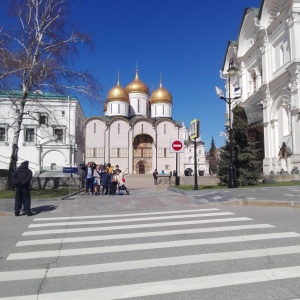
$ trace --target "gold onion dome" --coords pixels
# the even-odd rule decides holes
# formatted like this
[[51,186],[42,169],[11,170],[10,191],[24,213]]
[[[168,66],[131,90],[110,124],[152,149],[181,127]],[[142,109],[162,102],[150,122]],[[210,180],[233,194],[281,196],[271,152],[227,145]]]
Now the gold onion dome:
[[119,76],[118,77],[118,82],[116,86],[111,89],[110,90],[107,95],[107,98],[106,103],[112,101],[116,100],[125,101],[129,101],[129,95],[126,89],[122,87],[121,88]]
[[149,96],[149,90],[146,84],[145,84],[141,81],[140,80],[138,76],[138,70],[136,70],[136,75],[134,81],[133,81],[127,85],[126,89],[128,92],[129,93],[147,93]]
[[150,99],[151,104],[158,103],[171,103],[172,105],[172,96],[168,90],[164,88],[163,88],[162,84],[162,80],[160,80],[160,87],[152,92]]

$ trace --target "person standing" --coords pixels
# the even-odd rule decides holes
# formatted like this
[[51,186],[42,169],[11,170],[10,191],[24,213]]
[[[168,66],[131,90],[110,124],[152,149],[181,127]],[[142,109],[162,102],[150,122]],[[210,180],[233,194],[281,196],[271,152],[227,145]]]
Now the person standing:
[[15,205],[14,210],[15,216],[19,216],[20,214],[20,210],[23,200],[24,206],[24,210],[27,216],[31,216],[33,214],[32,213],[30,209],[31,204],[30,193],[30,184],[32,177],[32,171],[28,168],[29,162],[30,161],[25,161],[21,163],[21,164],[15,171],[12,177],[12,181],[14,182],[16,186],[15,201]]
[[95,195],[99,195],[100,193],[100,180],[101,172],[99,164],[98,166],[97,164],[96,168],[93,173],[94,180],[93,181],[94,189],[94,193]]
[[153,173],[154,180],[154,184],[157,185],[157,177],[158,173],[156,168]]
[[87,193],[89,196],[90,191],[93,195],[93,179],[94,181],[93,172],[94,171],[93,166],[91,162],[88,162],[87,166],[85,167],[86,175],[86,195]]
[[108,193],[108,177],[109,179],[108,169],[104,169],[102,173],[101,174],[100,185],[100,189],[102,185],[102,195],[104,195],[104,189],[105,191],[105,195],[109,194]]
[[108,183],[109,195],[112,195],[112,180],[114,169],[113,165],[112,167],[110,163],[108,163],[107,166],[108,179]]

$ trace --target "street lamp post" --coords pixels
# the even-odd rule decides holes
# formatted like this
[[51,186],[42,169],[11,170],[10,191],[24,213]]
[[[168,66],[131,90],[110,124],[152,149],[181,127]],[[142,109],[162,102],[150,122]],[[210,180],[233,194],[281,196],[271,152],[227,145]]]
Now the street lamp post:
[[234,66],[233,59],[230,59],[229,63],[229,67],[227,71],[228,75],[229,97],[224,97],[224,96],[221,90],[217,88],[217,94],[219,95],[220,99],[224,100],[228,105],[229,113],[229,150],[230,158],[229,156],[228,175],[228,188],[237,188],[236,174],[236,170],[234,165],[233,162],[233,154],[232,135],[232,131],[231,110],[231,106],[234,100],[235,100],[241,97],[239,96],[235,96],[231,98],[231,86],[230,82],[231,80],[231,76],[233,76],[236,74],[237,70]]

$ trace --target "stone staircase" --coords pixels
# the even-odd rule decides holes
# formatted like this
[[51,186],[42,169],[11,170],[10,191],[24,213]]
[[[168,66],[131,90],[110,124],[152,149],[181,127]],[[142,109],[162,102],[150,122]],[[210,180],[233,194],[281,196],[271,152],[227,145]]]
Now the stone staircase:
[[132,174],[124,176],[126,180],[125,184],[128,189],[134,189],[153,190],[155,187],[153,177],[151,174],[142,174],[144,175],[136,174]]
[[[154,180],[152,174],[142,174],[144,175],[136,174],[125,175],[126,182],[125,184],[128,189],[143,190],[151,190],[153,191],[154,189],[158,191],[165,190],[169,185],[161,184],[160,184],[156,186],[154,184]],[[197,176],[198,185],[217,185],[219,180],[216,176]],[[181,176],[180,179],[180,185],[194,185],[194,176]],[[175,177],[172,176],[170,180],[170,185],[174,186],[175,184]]]

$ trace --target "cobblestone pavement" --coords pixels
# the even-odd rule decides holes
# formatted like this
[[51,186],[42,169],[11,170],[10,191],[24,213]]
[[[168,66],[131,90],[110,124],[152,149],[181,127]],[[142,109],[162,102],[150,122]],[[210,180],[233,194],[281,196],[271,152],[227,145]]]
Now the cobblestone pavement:
[[[96,212],[113,212],[159,210],[167,209],[190,208],[194,208],[200,205],[219,204],[238,204],[280,206],[289,206],[300,207],[300,186],[278,187],[254,188],[244,188],[217,190],[207,191],[208,190],[188,191],[184,191],[172,188],[167,191],[158,191],[152,186],[145,188],[135,188],[130,190],[130,195],[101,196],[86,195],[83,193],[71,196],[71,198],[62,200],[61,198],[32,200],[32,209],[35,214],[50,211],[53,213],[65,213]],[[4,200],[0,200],[0,207],[1,215],[6,215],[13,212],[14,204],[14,199],[8,199]]]
[[222,203],[238,201],[240,202],[258,204],[259,201],[262,204],[284,204],[284,203],[296,206],[300,204],[300,185],[296,186],[276,187],[254,188],[244,188],[230,189],[207,191],[208,190],[190,191],[186,192],[170,188],[172,191],[193,197],[198,205],[199,204]]

